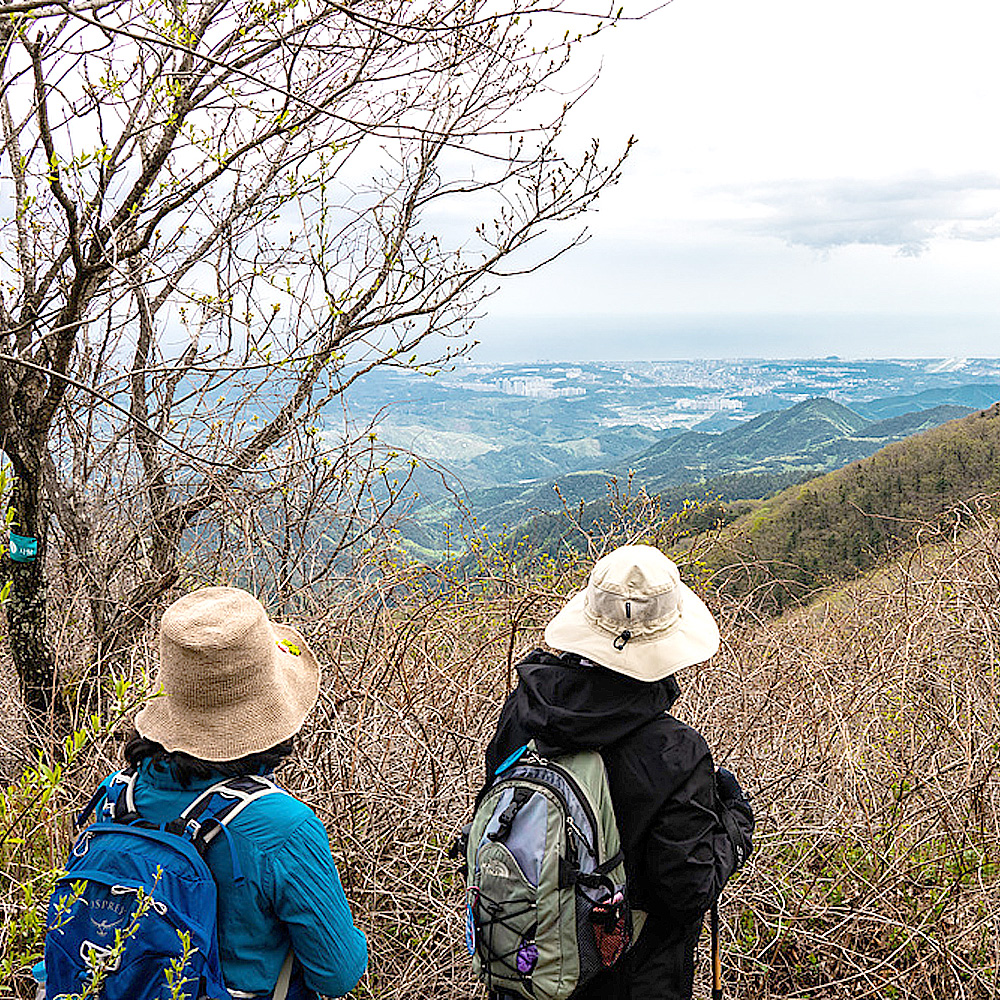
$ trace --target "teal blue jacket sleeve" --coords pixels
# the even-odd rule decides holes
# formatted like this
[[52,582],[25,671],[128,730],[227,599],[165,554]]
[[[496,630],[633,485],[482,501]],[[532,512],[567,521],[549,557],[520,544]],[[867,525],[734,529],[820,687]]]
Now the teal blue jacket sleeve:
[[303,970],[306,985],[325,996],[340,997],[352,990],[366,970],[368,956],[366,936],[355,926],[330,850],[325,829],[315,815],[309,815],[295,827],[279,851],[269,856],[271,902],[276,915],[287,927],[294,953]]

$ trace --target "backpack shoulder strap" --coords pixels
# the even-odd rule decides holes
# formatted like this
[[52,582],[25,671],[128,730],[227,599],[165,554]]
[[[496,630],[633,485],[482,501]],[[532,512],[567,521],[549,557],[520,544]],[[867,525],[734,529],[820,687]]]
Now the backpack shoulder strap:
[[272,1000],[285,1000],[288,994],[294,957],[293,951],[290,947],[288,952],[281,968],[277,982],[272,996]]
[[123,815],[137,813],[135,798],[135,786],[138,774],[138,769],[134,767],[128,767],[114,774],[108,784],[108,795],[102,808],[102,812],[106,818],[118,819]]
[[[231,837],[226,827],[232,819],[253,802],[265,796],[275,794],[288,794],[269,778],[249,775],[226,779],[215,784],[198,795],[184,811],[175,823],[181,825],[201,852],[220,832],[224,832],[232,847]],[[294,954],[289,948],[272,995],[272,1000],[285,1000],[288,994]],[[233,854],[234,872],[238,872],[238,864]]]
[[199,794],[181,814],[177,822],[194,840],[208,845],[233,818],[254,801],[270,794],[288,794],[269,778],[248,775],[221,780]]
[[96,819],[100,821],[115,821],[128,814],[136,813],[134,793],[137,771],[135,767],[128,767],[113,774],[99,786],[88,803],[75,819],[76,829],[82,828],[91,814],[97,808]]

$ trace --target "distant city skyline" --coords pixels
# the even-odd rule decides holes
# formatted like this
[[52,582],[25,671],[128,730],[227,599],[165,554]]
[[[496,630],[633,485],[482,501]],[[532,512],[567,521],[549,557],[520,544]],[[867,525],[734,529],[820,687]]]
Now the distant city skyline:
[[602,78],[580,106],[574,138],[598,137],[609,156],[634,132],[639,141],[617,186],[606,193],[588,220],[591,240],[535,274],[511,280],[487,303],[476,356],[485,359],[720,356],[994,356],[1000,350],[1000,133],[989,124],[1000,90],[1000,68],[994,54],[994,10],[979,0],[959,0],[945,7],[927,0],[845,0],[835,6],[802,0],[675,0],[640,24],[623,24],[599,36],[581,63],[602,54]]

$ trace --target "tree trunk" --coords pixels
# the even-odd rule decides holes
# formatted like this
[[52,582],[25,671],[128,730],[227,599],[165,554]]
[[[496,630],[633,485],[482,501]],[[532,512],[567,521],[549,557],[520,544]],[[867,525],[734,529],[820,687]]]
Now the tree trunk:
[[9,644],[25,704],[33,713],[46,714],[53,710],[62,712],[62,699],[58,696],[56,663],[47,635],[46,586],[44,573],[45,543],[47,516],[43,507],[40,462],[27,463],[12,455],[14,481],[11,502],[15,512],[16,533],[38,540],[37,557],[31,562],[16,562],[7,557],[11,586],[6,611]]

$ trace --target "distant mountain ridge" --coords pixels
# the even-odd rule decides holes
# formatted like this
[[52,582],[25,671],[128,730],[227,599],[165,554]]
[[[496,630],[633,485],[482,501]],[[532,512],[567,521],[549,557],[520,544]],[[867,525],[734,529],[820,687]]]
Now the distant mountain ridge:
[[967,407],[945,406],[913,413],[886,421],[872,421],[835,401],[821,397],[803,401],[784,410],[770,411],[717,435],[693,430],[661,440],[607,468],[582,471],[523,486],[498,487],[471,493],[471,502],[482,524],[491,527],[518,523],[540,511],[556,509],[561,499],[567,503],[590,502],[603,498],[609,478],[628,479],[648,493],[674,493],[679,486],[696,486],[721,475],[776,473],[820,474],[872,454],[887,444],[971,412]]
[[[609,480],[613,478],[651,494],[661,494],[673,504],[703,495],[719,477],[728,477],[728,486],[738,488],[742,481],[753,491],[745,496],[759,496],[758,483],[771,480],[780,486],[834,470],[878,451],[883,446],[973,412],[965,406],[944,405],[874,421],[827,397],[810,398],[783,410],[769,411],[719,434],[695,430],[664,436],[638,453],[633,453],[608,466],[566,473],[541,480],[470,490],[467,503],[485,529],[495,531],[527,521],[544,512],[558,510],[561,505],[594,504],[605,498]],[[433,538],[442,531],[445,521],[454,522],[457,513],[433,504],[417,512],[414,539],[424,551],[433,551]],[[739,499],[732,488],[725,490],[727,500]]]
[[806,400],[784,410],[766,412],[730,430],[714,435],[693,431],[651,446],[627,462],[639,477],[654,479],[663,484],[694,480],[703,475],[731,471],[779,462],[798,464],[809,461],[817,448],[832,441],[852,436],[874,423],[852,410],[828,398],[821,397]]
[[943,405],[965,406],[974,409],[986,409],[1000,399],[1000,384],[973,383],[959,386],[932,388],[913,394],[888,397],[852,403],[852,408],[862,415],[877,420],[923,410],[928,410]]

